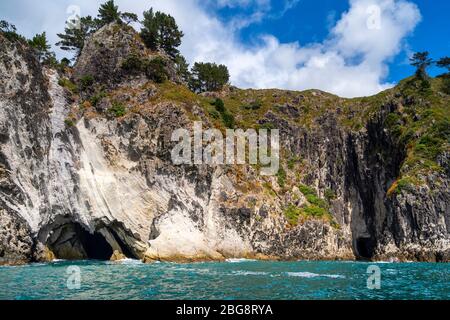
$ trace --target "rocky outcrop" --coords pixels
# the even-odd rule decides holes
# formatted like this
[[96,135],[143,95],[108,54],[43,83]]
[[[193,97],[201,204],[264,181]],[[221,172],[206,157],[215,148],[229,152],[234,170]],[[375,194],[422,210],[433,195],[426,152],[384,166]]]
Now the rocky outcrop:
[[[171,159],[172,133],[177,128],[192,128],[194,120],[201,120],[204,127],[216,126],[217,122],[202,102],[210,95],[197,96],[172,81],[162,85],[152,83],[142,76],[125,74],[121,64],[130,53],[137,51],[150,57],[158,54],[148,52],[132,29],[111,24],[99,30],[86,45],[75,67],[72,80],[77,84],[84,75],[95,76],[95,84],[90,88],[82,88],[78,97],[61,86],[59,73],[41,67],[25,45],[0,38],[0,263],[22,263],[32,261],[47,261],[53,258],[119,260],[128,257],[147,261],[178,261],[223,260],[229,258],[286,259],[386,259],[432,261],[450,261],[450,222],[448,161],[441,155],[442,170],[434,170],[422,175],[425,183],[400,189],[393,193],[386,192],[396,183],[408,150],[386,126],[386,118],[393,112],[398,112],[407,99],[393,94],[377,105],[372,115],[356,130],[345,125],[342,119],[343,110],[353,103],[318,91],[299,93],[276,91],[269,98],[282,99],[283,103],[263,112],[256,125],[280,128],[283,177],[262,177],[255,165],[174,165]],[[315,201],[326,204],[327,214],[318,216],[299,215],[294,222],[286,213],[288,207],[302,208]],[[236,100],[240,89],[230,88],[218,96]],[[242,105],[252,103],[261,92],[245,92]],[[316,195],[312,197],[301,190],[300,185],[308,185]],[[121,114],[111,114],[111,106],[124,105]],[[350,109],[354,118],[363,111]],[[330,101],[337,105],[327,109]]]
[[102,87],[113,87],[119,84],[125,80],[145,79],[145,70],[138,72],[132,72],[123,68],[124,63],[131,57],[139,59],[141,63],[146,61],[150,61],[156,57],[162,57],[166,64],[165,68],[170,81],[181,82],[181,78],[177,74],[174,65],[170,63],[170,58],[163,52],[152,52],[148,50],[142,42],[139,36],[132,27],[114,23],[104,26],[92,35],[77,61],[73,76],[74,80],[78,81],[88,77],[93,79],[95,83],[89,85],[86,89],[89,93],[96,84]]

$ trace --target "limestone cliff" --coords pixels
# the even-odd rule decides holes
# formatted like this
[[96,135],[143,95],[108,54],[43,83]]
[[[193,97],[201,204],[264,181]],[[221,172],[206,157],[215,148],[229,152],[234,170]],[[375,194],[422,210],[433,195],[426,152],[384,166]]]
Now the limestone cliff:
[[[53,259],[107,259],[126,256],[146,260],[195,261],[245,257],[263,259],[387,259],[430,261],[450,261],[449,124],[449,96],[439,91],[439,79],[433,80],[432,87],[425,92],[411,79],[377,96],[357,99],[344,99],[316,90],[297,92],[277,90],[241,90],[231,87],[219,93],[196,95],[184,86],[168,56],[146,50],[136,33],[130,28],[112,24],[101,29],[89,40],[73,70],[64,74],[42,67],[25,44],[9,41],[0,35],[0,263],[14,264]],[[281,168],[276,177],[261,176],[256,165],[173,165],[170,155],[174,144],[171,140],[172,131],[179,128],[191,128],[195,120],[202,121],[204,127],[226,128],[211,103],[214,97],[220,97],[240,128],[279,128],[281,133]],[[162,57],[168,80],[160,83],[152,78],[153,69],[140,66],[157,57]]]

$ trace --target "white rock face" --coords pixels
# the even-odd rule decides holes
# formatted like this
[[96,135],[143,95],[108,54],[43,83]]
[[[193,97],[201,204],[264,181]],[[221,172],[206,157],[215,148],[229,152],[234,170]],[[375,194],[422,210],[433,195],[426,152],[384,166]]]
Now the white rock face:
[[[91,133],[85,126],[84,121],[80,121],[77,126],[80,140],[79,170],[77,172],[79,179],[80,197],[83,201],[83,213],[82,218],[87,225],[93,219],[99,219],[106,218],[111,221],[115,219],[122,222],[135,233],[139,234],[142,239],[148,239],[149,232],[157,201],[165,201],[157,196],[156,200],[151,190],[147,187],[145,179],[135,168],[136,164],[124,159],[119,155],[115,155],[114,164],[110,163],[105,157],[99,136],[108,135],[110,129],[104,121],[90,123],[91,128],[95,128],[96,134]],[[112,148],[115,148],[114,142],[109,140]]]

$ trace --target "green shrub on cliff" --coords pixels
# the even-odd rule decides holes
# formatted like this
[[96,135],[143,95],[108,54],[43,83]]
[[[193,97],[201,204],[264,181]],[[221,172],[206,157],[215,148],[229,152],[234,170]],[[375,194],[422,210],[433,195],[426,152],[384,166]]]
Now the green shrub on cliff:
[[298,224],[298,220],[300,215],[302,212],[302,210],[296,206],[292,204],[290,204],[285,208],[284,213],[289,223],[289,224],[294,225],[294,226]]
[[[297,222],[300,216],[307,219],[311,218],[316,219],[323,219],[329,221],[333,227],[337,228],[340,226],[335,222],[333,217],[329,211],[329,206],[326,200],[322,199],[318,197],[316,191],[312,188],[308,186],[301,184],[299,187],[299,189],[305,197],[308,203],[304,205],[300,208],[292,204],[288,205],[285,210],[284,213],[291,225],[296,225],[292,222]],[[327,199],[333,199],[335,196],[334,192],[329,189],[326,190],[329,190],[325,192]]]
[[277,173],[277,180],[280,187],[284,188],[286,183],[286,179],[287,175],[285,170],[281,167]]
[[161,57],[157,57],[153,59],[146,62],[144,66],[147,77],[157,83],[162,83],[167,80],[169,76],[166,70],[166,61]]
[[222,99],[218,98],[216,98],[212,103],[211,101],[211,105],[215,107],[215,111],[209,112],[212,117],[216,119],[218,119],[217,115],[220,115],[221,118],[223,123],[226,128],[234,128],[235,124],[235,120],[234,116],[230,113],[228,111]]
[[77,85],[73,83],[73,82],[66,78],[62,78],[58,80],[58,84],[63,87],[67,89],[71,92],[73,93],[77,93],[78,89]]
[[436,159],[436,158],[441,152],[444,141],[432,135],[428,134],[425,134],[427,135],[422,136],[419,141],[415,144],[415,151],[426,158],[431,159]]
[[242,108],[246,110],[257,110],[261,108],[263,104],[262,103],[260,100],[256,100],[246,105],[243,105]]
[[158,56],[150,60],[146,60],[142,59],[136,54],[132,52],[122,63],[121,68],[125,71],[132,74],[137,74],[142,72],[146,74],[147,78],[157,83],[162,83],[168,79],[169,77],[168,73],[166,69],[167,63],[163,58]]
[[293,204],[289,204],[284,210],[284,214],[288,221],[291,226],[296,226],[298,223],[300,218],[303,217],[303,219],[322,219],[328,221],[335,228],[339,228],[339,225],[335,221],[329,211],[324,208],[314,205],[307,205],[300,208]]
[[92,96],[89,100],[89,101],[93,107],[96,107],[102,99],[106,97],[108,95],[104,92],[100,92]]
[[110,112],[116,117],[121,117],[125,115],[126,114],[126,110],[125,106],[121,103],[117,102],[114,102],[111,108],[109,108],[109,112]]
[[94,80],[93,76],[89,75],[85,75],[80,78],[79,83],[80,89],[83,91],[89,88],[94,84]]
[[235,119],[233,115],[230,113],[226,112],[221,114],[222,115],[222,119],[225,126],[226,127],[231,129],[234,128],[235,124]]
[[329,215],[329,212],[325,209],[316,205],[312,204],[301,209],[302,214],[308,217],[321,218],[326,216]]
[[121,66],[123,70],[128,71],[126,72],[134,73],[141,72],[143,69],[144,64],[141,58],[135,53],[134,53],[132,54],[131,54],[123,61]]
[[315,190],[312,188],[308,186],[301,184],[300,186],[299,184],[299,189],[303,194],[304,195],[306,196],[311,195],[315,196],[317,195]]
[[222,99],[218,98],[216,99],[211,103],[213,104],[218,112],[223,113],[226,111],[224,103]]

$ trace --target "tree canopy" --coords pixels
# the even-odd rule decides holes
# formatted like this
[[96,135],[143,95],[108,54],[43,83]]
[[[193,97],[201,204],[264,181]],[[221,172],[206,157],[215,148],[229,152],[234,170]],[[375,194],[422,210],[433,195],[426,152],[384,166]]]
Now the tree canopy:
[[11,24],[8,22],[4,20],[0,20],[0,32],[5,33],[12,32],[16,32],[17,30],[15,26],[16,25]]
[[181,45],[181,39],[184,35],[179,29],[174,18],[167,14],[158,11],[155,13],[152,8],[149,10],[144,12],[143,26],[141,30],[141,37],[148,48],[155,50],[162,49],[173,59],[175,59],[179,53],[178,47]]
[[189,65],[184,57],[180,54],[176,56],[175,60],[175,64],[178,75],[180,75],[184,82],[189,83],[191,76],[189,69]]
[[195,63],[191,71],[191,79],[189,84],[191,89],[196,92],[217,91],[221,90],[224,85],[228,83],[230,77],[228,69],[225,65],[218,65],[214,63]]
[[98,16],[99,21],[102,26],[110,23],[117,22],[121,23],[121,13],[118,8],[115,4],[114,0],[108,0],[108,1],[101,5],[100,6]]
[[15,25],[11,24],[8,22],[4,20],[0,20],[0,33],[8,39],[8,40],[13,41],[20,40],[26,43],[26,39],[22,36],[18,34]]
[[41,34],[36,34],[32,39],[28,41],[29,45],[34,49],[39,60],[40,61],[42,62],[46,60],[54,58],[54,53],[50,51],[51,47],[48,43],[46,35],[46,31]]
[[[89,36],[97,30],[98,26],[97,22],[90,16],[85,17],[80,18],[78,27],[66,26],[64,34],[56,34],[61,39],[56,45],[61,47],[62,50],[75,51],[75,56],[78,57],[79,56],[87,38]],[[70,22],[74,25],[78,22],[74,20]]]
[[426,52],[416,52],[410,59],[411,65],[416,67],[416,76],[421,79],[425,79],[428,78],[427,72],[426,70],[433,62],[433,61],[429,56],[429,52],[425,51]]
[[134,13],[125,12],[121,14],[121,18],[123,22],[125,22],[128,26],[131,23],[140,21],[139,20],[138,17],[138,15]]
[[450,72],[450,57],[446,56],[447,57],[443,57],[436,62],[436,64],[438,67],[447,69],[448,72]]

